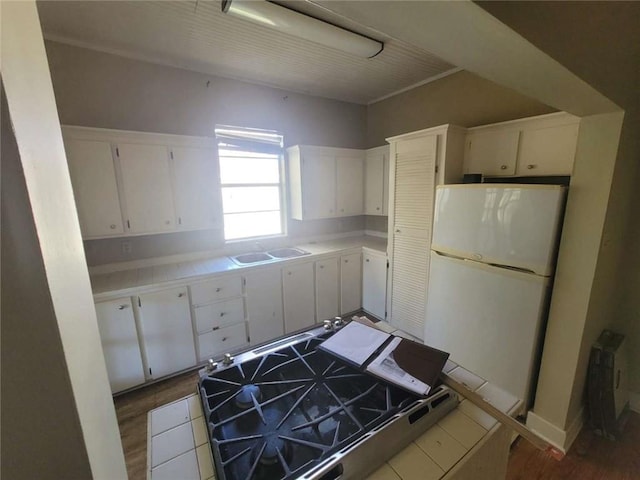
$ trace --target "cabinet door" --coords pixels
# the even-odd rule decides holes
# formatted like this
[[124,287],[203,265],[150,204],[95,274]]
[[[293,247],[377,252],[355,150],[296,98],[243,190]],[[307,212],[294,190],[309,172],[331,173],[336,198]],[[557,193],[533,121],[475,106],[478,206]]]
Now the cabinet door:
[[384,173],[385,155],[379,151],[369,151],[366,156],[365,171],[365,215],[384,215],[384,205],[383,201],[384,193]]
[[249,337],[252,345],[260,344],[284,335],[284,328],[282,294],[282,284],[280,280],[280,268],[251,272],[245,276],[245,286]]
[[315,321],[314,275],[312,262],[287,267],[282,270],[283,282],[284,315],[285,333],[289,333],[298,330],[314,325]]
[[329,259],[317,261],[315,265],[316,293],[316,317],[319,322],[326,319],[331,319],[339,315],[339,269],[338,258],[331,258]]
[[302,190],[304,199],[303,204],[303,218],[308,219],[324,218],[336,216],[336,162],[333,154],[303,153],[302,158],[302,173],[303,177]]
[[380,319],[385,319],[386,303],[386,277],[387,273],[386,262],[386,256],[378,255],[364,252],[363,257],[362,303],[364,311],[371,314]]
[[359,310],[362,305],[362,282],[361,253],[355,253],[341,256],[340,280],[341,288],[341,306],[340,310],[341,314],[347,314]]
[[107,142],[66,139],[65,146],[79,219],[83,238],[105,236],[119,234],[124,232],[111,145]]
[[520,152],[518,160],[517,175],[571,175],[573,168],[579,125],[574,124],[536,129],[526,129],[522,131],[520,145]]
[[364,160],[363,156],[344,156],[338,155],[336,159],[337,199],[337,216],[345,216],[362,215],[364,210],[363,206],[364,196]]
[[190,230],[214,228],[218,223],[220,216],[220,188],[217,171],[215,150],[206,148],[180,147],[171,147],[171,157],[173,176],[173,184],[176,214],[177,230]]
[[125,297],[106,302],[96,303],[96,310],[102,346],[112,392],[115,393],[144,383],[145,379],[140,346],[130,297]]
[[130,144],[121,143],[117,147],[117,154],[119,158],[122,175],[122,187],[126,206],[128,231],[132,233],[150,233],[175,230],[175,215],[171,182],[167,147],[156,145]]
[[149,369],[148,373],[150,378],[159,378],[195,365],[196,361],[194,338],[186,286],[139,296],[140,317],[143,340]]
[[465,164],[465,173],[481,173],[485,176],[506,176],[515,174],[519,138],[520,132],[517,130],[494,130],[496,131],[481,132],[469,134],[467,138],[467,154]]

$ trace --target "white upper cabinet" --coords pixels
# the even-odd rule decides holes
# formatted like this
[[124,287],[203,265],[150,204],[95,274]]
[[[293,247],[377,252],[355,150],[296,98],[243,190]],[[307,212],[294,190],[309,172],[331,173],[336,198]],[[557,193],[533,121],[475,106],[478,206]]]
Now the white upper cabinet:
[[388,161],[389,149],[389,145],[366,150],[365,172],[364,211],[365,215],[388,215],[388,173],[389,165]]
[[170,151],[177,227],[178,230],[192,230],[213,228],[219,224],[220,186],[218,176],[216,149],[211,148],[171,147]]
[[217,228],[222,219],[219,175],[216,146],[213,138],[183,136],[69,126],[62,126],[63,133],[83,238],[99,238],[117,235],[122,236]]
[[293,219],[304,220],[359,215],[363,214],[364,180],[364,152],[360,150],[300,145],[291,147],[287,149],[291,203],[291,215]]
[[337,213],[337,216],[351,216],[363,214],[364,189],[364,154],[357,150],[355,154],[340,154],[336,156]]
[[520,132],[516,130],[508,131],[494,131],[471,133],[467,136],[467,165],[468,173],[482,173],[487,176],[513,175],[515,172],[519,138]]
[[65,146],[79,219],[83,238],[101,237],[120,234],[124,232],[111,147],[109,142],[65,138]]
[[571,124],[523,130],[520,140],[520,154],[518,160],[516,175],[520,176],[529,175],[568,175],[572,173],[579,128],[578,122]]
[[465,173],[480,173],[487,177],[498,176],[566,176],[572,173],[579,127],[580,118],[561,112],[552,114],[472,128],[468,130],[466,141],[465,164],[464,169]]
[[128,230],[133,233],[148,233],[175,230],[175,212],[172,199],[173,195],[169,165],[169,153],[166,146],[158,145],[153,145],[118,143],[117,148],[117,155],[119,159],[122,176],[122,189],[124,197]]

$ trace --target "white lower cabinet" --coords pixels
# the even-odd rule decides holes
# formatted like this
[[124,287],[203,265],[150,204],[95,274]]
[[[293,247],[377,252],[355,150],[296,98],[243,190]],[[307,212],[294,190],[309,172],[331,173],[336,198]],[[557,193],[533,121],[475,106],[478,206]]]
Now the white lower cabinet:
[[218,327],[204,334],[198,335],[198,348],[200,360],[205,360],[209,358],[218,357],[248,343],[245,322],[241,322],[223,327]]
[[314,325],[315,321],[314,263],[310,262],[283,268],[282,273],[285,333],[296,331]]
[[386,311],[386,291],[387,269],[387,259],[385,254],[380,253],[376,253],[366,250],[363,254],[362,269],[363,274],[362,307],[365,312],[373,315],[379,319],[384,319]]
[[340,284],[341,288],[340,301],[340,314],[346,314],[359,310],[362,305],[362,280],[361,257],[361,252],[341,256],[340,261]]
[[280,280],[280,267],[266,270],[251,272],[245,276],[245,290],[250,343],[254,345],[266,342],[283,335],[284,331],[282,292],[282,284]]
[[327,319],[332,319],[339,314],[339,268],[338,257],[316,261],[315,265],[316,305],[316,317],[318,322]]
[[134,316],[130,296],[95,304],[104,357],[112,392],[115,393],[145,383],[145,378],[139,341],[136,329]]
[[137,296],[139,302],[140,320],[141,331],[148,364],[148,378],[155,379],[194,366],[196,362],[196,355],[189,303],[186,286]]

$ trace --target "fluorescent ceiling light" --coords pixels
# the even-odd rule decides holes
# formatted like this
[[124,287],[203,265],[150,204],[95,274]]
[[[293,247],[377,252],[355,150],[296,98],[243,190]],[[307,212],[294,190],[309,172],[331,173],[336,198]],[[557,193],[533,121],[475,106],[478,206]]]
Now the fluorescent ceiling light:
[[280,31],[283,33],[299,37],[320,44],[366,58],[374,57],[383,50],[383,43],[330,24],[320,20],[267,1],[257,0],[222,0],[222,12]]

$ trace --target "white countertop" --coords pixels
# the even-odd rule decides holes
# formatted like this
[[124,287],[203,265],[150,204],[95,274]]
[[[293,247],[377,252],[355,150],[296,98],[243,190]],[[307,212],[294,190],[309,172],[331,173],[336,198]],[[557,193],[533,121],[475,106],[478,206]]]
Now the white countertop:
[[314,260],[320,255],[335,254],[346,250],[364,247],[385,253],[387,242],[385,238],[363,235],[347,237],[326,241],[297,244],[293,245],[309,252],[311,255],[241,266],[236,264],[227,256],[208,257],[193,259],[186,257],[181,261],[174,258],[170,261],[160,258],[155,260],[154,264],[139,266],[132,265],[109,273],[93,273],[90,278],[95,301],[101,301],[119,297],[132,295],[152,289],[182,285],[189,281],[200,280],[210,276],[232,272],[245,272],[250,269],[267,268],[275,266]]

